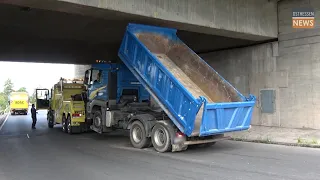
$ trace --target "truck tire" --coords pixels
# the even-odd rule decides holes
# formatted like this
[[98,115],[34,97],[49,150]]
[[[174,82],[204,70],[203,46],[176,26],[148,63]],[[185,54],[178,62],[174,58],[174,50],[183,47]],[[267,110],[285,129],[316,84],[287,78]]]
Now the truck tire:
[[62,120],[62,131],[65,133],[67,133],[67,124],[65,115],[63,115]]
[[67,125],[67,133],[71,135],[72,133],[73,135],[71,123],[71,118],[69,115],[66,122],[68,123],[66,123]]
[[161,153],[164,152],[170,151],[172,148],[171,139],[169,130],[165,125],[161,123],[158,123],[153,127],[151,135],[152,144],[156,151],[161,152]]
[[94,113],[93,118],[93,125],[102,132],[102,115],[100,110],[96,110]]
[[48,128],[53,128],[55,126],[51,123],[48,123]]
[[143,124],[139,121],[137,120],[133,122],[131,127],[130,130],[130,140],[133,147],[141,149],[144,148],[149,147],[151,143],[151,139],[150,138],[146,136],[145,128]]
[[53,117],[53,116],[51,112],[49,111],[47,114],[47,115],[48,128],[53,128],[54,127],[53,120],[52,121]]

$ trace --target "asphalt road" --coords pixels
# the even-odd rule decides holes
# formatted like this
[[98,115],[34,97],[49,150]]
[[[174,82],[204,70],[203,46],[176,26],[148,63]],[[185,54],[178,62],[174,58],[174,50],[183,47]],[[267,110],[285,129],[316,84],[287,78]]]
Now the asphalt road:
[[189,179],[232,180],[300,180],[320,179],[320,149],[292,147],[228,141],[220,142],[209,148],[191,148],[186,151],[177,153],[157,153],[151,148],[143,150],[138,150],[131,147],[127,133],[119,132],[106,135],[101,135],[93,133],[74,135],[63,134],[59,126],[52,129],[47,129],[44,112],[40,112],[38,116],[37,130],[31,130],[31,115],[10,116],[0,131],[0,180],[49,180],[66,179],[71,180],[120,179],[137,180],[146,179],[150,180],[165,179],[185,180]]

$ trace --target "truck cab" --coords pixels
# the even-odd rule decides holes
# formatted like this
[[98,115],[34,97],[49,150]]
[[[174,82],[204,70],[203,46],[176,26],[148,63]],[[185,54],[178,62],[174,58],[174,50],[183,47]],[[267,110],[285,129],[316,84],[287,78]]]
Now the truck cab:
[[62,131],[70,134],[82,132],[86,131],[87,127],[86,128],[85,103],[84,99],[82,95],[84,88],[82,80],[72,79],[67,79],[61,78],[59,82],[55,84],[51,90],[50,107],[48,108],[47,119],[49,128],[53,128],[54,125],[58,124],[62,124]]
[[[84,83],[86,87],[86,93],[87,101],[86,106],[87,118],[92,120],[92,124],[91,129],[95,131],[100,133],[107,132],[114,127],[119,128],[118,120],[111,120],[106,116],[113,116],[115,112],[112,112],[112,110],[119,110],[122,108],[127,107],[128,104],[135,105],[144,106],[148,106],[150,101],[150,95],[146,90],[133,75],[127,68],[124,64],[100,63],[96,63],[98,64],[93,64],[91,69],[89,69],[85,72]],[[122,117],[125,113],[118,113],[119,117]]]

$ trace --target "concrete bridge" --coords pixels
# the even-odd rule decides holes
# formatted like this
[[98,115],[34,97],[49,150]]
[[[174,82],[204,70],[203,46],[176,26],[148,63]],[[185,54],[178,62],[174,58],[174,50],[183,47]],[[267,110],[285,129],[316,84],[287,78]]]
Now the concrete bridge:
[[180,37],[193,49],[199,53],[211,52],[216,50],[249,45],[268,40],[277,38],[277,6],[276,1],[261,0],[235,1],[228,0],[218,1],[200,1],[188,0],[184,1],[160,0],[152,0],[148,1],[142,0],[90,0],[86,1],[66,0],[0,0],[0,23],[0,33],[2,37],[0,59],[11,60],[23,60],[59,62],[85,63],[99,59],[117,59],[117,52],[127,24],[131,22],[178,28]]
[[[216,0],[199,1],[195,0],[187,0],[183,1],[175,0],[86,0],[0,0],[0,60],[17,61],[69,63],[79,64],[76,68],[76,76],[82,76],[85,69],[89,67],[84,65],[92,63],[97,59],[117,60],[117,52],[127,23],[131,22],[177,28],[179,37],[202,57],[223,76],[244,94],[254,93],[259,99],[254,113],[253,124],[260,125],[300,128],[311,128],[320,129],[319,97],[320,67],[319,23],[318,22],[320,3],[316,0]],[[298,7],[313,7],[316,15],[315,20],[316,24],[314,29],[292,29],[292,9]]]

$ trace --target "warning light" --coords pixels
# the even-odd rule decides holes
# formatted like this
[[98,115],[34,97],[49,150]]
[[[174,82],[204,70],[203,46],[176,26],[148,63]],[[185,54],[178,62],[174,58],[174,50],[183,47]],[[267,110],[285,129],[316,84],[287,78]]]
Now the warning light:
[[[108,62],[109,61],[104,60],[96,60],[96,63],[108,63]],[[110,60],[109,63],[112,63],[111,62]]]

